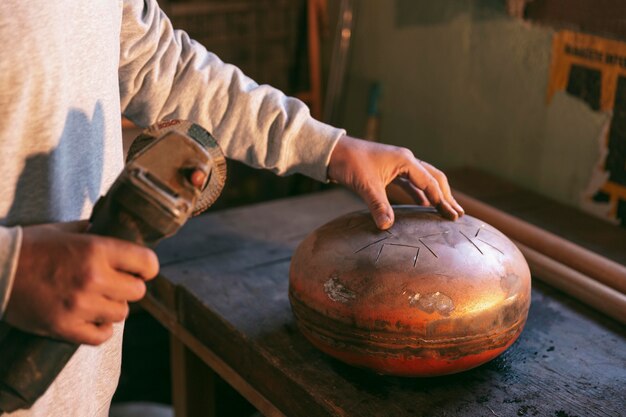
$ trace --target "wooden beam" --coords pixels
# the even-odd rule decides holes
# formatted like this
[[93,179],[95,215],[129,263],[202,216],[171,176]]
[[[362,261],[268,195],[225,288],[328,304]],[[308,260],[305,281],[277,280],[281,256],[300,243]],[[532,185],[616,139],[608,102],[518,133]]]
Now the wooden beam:
[[170,334],[170,349],[172,376],[172,399],[176,417],[192,417],[196,416],[211,417],[216,417],[216,404],[217,400],[215,388],[216,375],[202,360],[191,351],[179,340],[174,336]]

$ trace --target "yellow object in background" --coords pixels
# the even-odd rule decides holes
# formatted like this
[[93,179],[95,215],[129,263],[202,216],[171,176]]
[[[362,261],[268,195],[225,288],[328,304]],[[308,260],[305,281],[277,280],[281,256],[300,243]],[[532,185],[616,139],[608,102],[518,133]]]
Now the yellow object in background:
[[565,91],[587,102],[592,109],[613,112],[610,124],[600,139],[600,159],[592,172],[589,184],[582,196],[581,206],[587,211],[607,220],[626,226],[626,43],[600,37],[568,31],[555,33],[553,40],[552,57],[547,95],[547,101],[550,102],[556,92]]

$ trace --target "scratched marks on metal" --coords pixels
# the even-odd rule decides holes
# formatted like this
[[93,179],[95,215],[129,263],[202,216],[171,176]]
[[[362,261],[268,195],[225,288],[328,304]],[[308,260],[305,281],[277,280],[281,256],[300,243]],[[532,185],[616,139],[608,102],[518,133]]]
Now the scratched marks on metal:
[[468,230],[462,230],[457,226],[456,230],[451,229],[436,233],[431,233],[417,236],[405,233],[401,236],[396,235],[393,231],[383,231],[381,236],[377,237],[358,248],[353,254],[357,254],[369,250],[368,252],[375,256],[374,264],[376,264],[383,258],[384,254],[392,250],[397,250],[400,248],[406,248],[410,249],[412,254],[411,263],[413,267],[417,266],[419,257],[428,254],[435,258],[440,258],[436,249],[437,244],[455,248],[462,241],[469,243],[479,254],[484,256],[488,250],[494,251],[501,255],[505,254],[493,241],[493,237],[498,235],[485,228],[485,224],[479,227]]

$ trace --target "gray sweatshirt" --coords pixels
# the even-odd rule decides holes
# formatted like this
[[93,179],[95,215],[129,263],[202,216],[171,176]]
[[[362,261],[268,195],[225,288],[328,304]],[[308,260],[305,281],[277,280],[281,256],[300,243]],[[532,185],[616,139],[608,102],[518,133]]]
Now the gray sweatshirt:
[[[319,180],[325,180],[328,161],[336,141],[345,132],[312,120],[305,105],[269,86],[259,86],[235,67],[224,63],[182,32],[175,31],[154,0],[45,0],[1,0],[0,5],[0,126],[0,188],[4,197],[0,202],[0,318],[6,307],[19,255],[22,225],[88,218],[95,200],[109,188],[123,166],[123,156],[120,119],[122,114],[142,127],[164,118],[181,118],[195,121],[213,133],[228,157],[283,175],[299,172]],[[53,385],[31,410],[10,414],[17,416],[106,416],[119,374],[122,325],[118,325],[112,338],[99,347],[82,346]]]

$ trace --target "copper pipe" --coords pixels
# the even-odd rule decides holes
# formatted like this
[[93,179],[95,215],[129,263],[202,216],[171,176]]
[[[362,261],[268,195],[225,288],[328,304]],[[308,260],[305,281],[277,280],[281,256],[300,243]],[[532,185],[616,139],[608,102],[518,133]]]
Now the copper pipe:
[[487,222],[501,231],[512,239],[590,278],[600,282],[622,294],[626,294],[626,267],[558,236],[499,210],[461,192],[455,190],[454,195],[456,199],[465,209],[468,213]]
[[530,267],[532,275],[574,297],[590,306],[623,323],[626,324],[626,295],[591,278],[519,242],[515,242],[525,257]]

